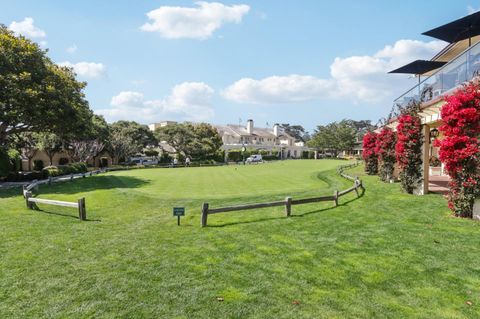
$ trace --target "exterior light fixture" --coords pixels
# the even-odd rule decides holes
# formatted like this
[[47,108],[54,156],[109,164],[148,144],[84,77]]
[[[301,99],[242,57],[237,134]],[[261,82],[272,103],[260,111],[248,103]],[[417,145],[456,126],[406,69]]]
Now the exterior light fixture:
[[430,133],[430,138],[435,139],[439,136],[439,132],[438,129],[434,128],[436,129],[431,130]]

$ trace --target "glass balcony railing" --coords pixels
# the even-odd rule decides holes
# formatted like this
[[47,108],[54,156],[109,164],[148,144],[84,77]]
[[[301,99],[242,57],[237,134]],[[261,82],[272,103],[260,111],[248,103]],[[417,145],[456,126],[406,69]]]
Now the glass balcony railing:
[[480,42],[479,42],[462,53],[439,69],[432,75],[422,81],[414,87],[402,95],[398,98],[394,100],[394,108],[404,107],[413,100],[420,102],[427,102],[450,92],[460,85],[480,75]]

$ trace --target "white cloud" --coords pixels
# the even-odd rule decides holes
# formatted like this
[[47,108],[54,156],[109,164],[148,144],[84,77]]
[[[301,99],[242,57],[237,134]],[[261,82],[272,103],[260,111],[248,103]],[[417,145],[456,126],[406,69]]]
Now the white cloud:
[[214,116],[213,106],[211,101],[214,91],[211,87],[202,82],[184,82],[174,87],[169,96],[163,99],[153,100],[146,100],[141,92],[124,91],[113,97],[110,103],[112,107],[98,110],[96,112],[105,116],[110,121],[114,121],[122,119],[129,119],[138,121],[142,123],[149,123],[167,118],[179,118],[184,120],[199,121],[204,121],[209,119]]
[[42,30],[34,25],[34,19],[30,17],[25,17],[23,21],[18,22],[14,21],[9,25],[9,29],[13,31],[15,34],[24,36],[33,39],[41,39],[47,37],[46,32]]
[[116,96],[112,97],[111,102],[110,104],[115,107],[129,107],[133,108],[142,106],[144,102],[144,97],[142,93],[129,91],[122,91]]
[[72,63],[67,61],[58,63],[59,65],[68,67],[73,68],[74,72],[81,76],[89,78],[96,78],[101,77],[105,74],[106,70],[105,66],[101,63],[87,62]]
[[34,19],[30,17],[26,17],[23,21],[18,22],[14,21],[9,25],[9,29],[14,32],[17,36],[22,35],[32,40],[37,41],[41,47],[46,48],[47,46],[47,41],[44,40],[47,36],[46,32],[39,28],[34,25]]
[[426,59],[430,58],[444,47],[445,43],[441,41],[424,42],[413,40],[399,40],[393,45],[388,45],[371,56],[352,56],[344,58],[336,57],[330,67],[330,77],[324,79],[312,76],[299,75],[273,76],[258,80],[249,78],[240,79],[225,89],[222,93],[225,98],[239,103],[262,104],[269,104],[288,103],[330,98],[347,98],[356,102],[367,102],[371,103],[390,102],[395,94],[400,94],[398,88],[407,90],[409,83],[406,76],[402,76],[387,74],[391,70],[417,59]]
[[72,45],[66,49],[66,52],[72,54],[76,52],[78,48],[76,44],[74,44]]
[[287,103],[305,101],[313,99],[331,90],[331,83],[327,80],[316,78],[312,76],[298,75],[289,75],[287,76],[273,76],[265,78],[261,80],[257,80],[249,78],[244,78],[236,82],[230,86],[222,93],[225,98],[241,103],[261,104]]
[[159,32],[162,37],[172,39],[184,38],[199,39],[206,39],[211,37],[216,30],[226,23],[240,23],[244,15],[248,13],[251,8],[246,4],[228,6],[217,2],[209,2],[199,1],[194,3],[198,6],[196,7],[163,6],[155,10],[148,12],[147,15],[150,21],[141,26],[141,30],[149,32]]

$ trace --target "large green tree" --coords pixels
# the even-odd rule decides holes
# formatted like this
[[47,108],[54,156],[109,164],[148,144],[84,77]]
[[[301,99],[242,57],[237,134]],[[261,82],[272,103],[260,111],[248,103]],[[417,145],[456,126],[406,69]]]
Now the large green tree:
[[109,126],[109,131],[110,131],[108,147],[111,154],[116,162],[128,159],[126,158],[140,152],[148,146],[156,146],[158,142],[153,133],[146,125],[142,125],[133,121],[117,121]]
[[183,124],[174,124],[159,128],[154,132],[159,141],[164,141],[174,148],[180,154],[190,157],[195,160],[212,159],[218,154],[223,143],[221,137],[215,128],[209,124],[204,123],[198,124],[185,123]]
[[287,123],[282,123],[281,126],[287,134],[288,134],[293,137],[294,137],[297,142],[300,141],[306,142],[310,139],[310,135],[309,134],[302,125],[291,125]]
[[79,82],[75,79],[75,75],[71,69],[58,66],[47,57],[46,52],[40,49],[38,45],[22,36],[16,36],[4,26],[0,24],[0,146],[5,146],[10,136],[24,132],[50,132],[63,136],[80,132],[85,128],[91,115],[91,111],[83,93],[86,83]]
[[343,120],[339,122],[334,122],[324,126],[318,126],[314,134],[308,144],[310,146],[325,151],[330,151],[336,156],[340,151],[352,149],[355,144],[357,130],[350,120]]

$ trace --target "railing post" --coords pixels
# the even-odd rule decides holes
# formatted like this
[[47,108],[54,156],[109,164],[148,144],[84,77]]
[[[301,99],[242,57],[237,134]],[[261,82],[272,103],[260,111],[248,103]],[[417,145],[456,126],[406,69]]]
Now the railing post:
[[339,191],[337,190],[335,190],[333,197],[334,195],[334,202],[335,206],[338,206],[338,197],[339,197],[338,195]]
[[48,185],[51,185],[52,183],[52,178],[50,175],[48,178]]
[[28,209],[32,209],[32,206],[30,202],[29,203],[29,198],[33,197],[32,196],[31,192],[30,191],[26,191],[25,194],[26,205]]
[[73,174],[74,173],[70,174],[70,181],[73,181]]
[[81,198],[79,199],[78,200],[78,205],[79,215],[79,219],[82,221],[86,220],[86,211],[85,198]]
[[206,227],[207,225],[208,212],[209,204],[207,203],[203,203],[202,208],[201,225],[202,227]]
[[285,213],[288,218],[291,214],[291,206],[292,198],[290,197],[286,197],[285,200]]

